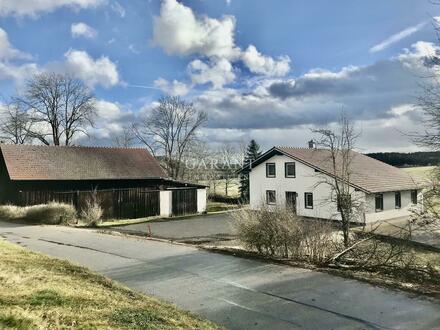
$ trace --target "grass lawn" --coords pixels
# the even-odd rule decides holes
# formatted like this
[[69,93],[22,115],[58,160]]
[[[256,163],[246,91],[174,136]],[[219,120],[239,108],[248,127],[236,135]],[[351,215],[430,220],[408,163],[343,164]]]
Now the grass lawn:
[[420,167],[413,167],[403,168],[404,171],[412,175],[418,176],[419,177],[423,179],[428,178],[429,175],[431,170],[432,170],[436,167],[432,166],[424,166]]
[[235,204],[229,204],[220,202],[208,201],[207,206],[207,211],[208,213],[217,212],[234,210],[239,208],[242,206]]
[[[226,196],[225,191],[225,180],[219,179],[220,180],[216,180],[215,189],[213,184],[211,184],[210,189],[209,187],[211,193],[213,194]],[[231,179],[229,183],[228,190],[228,196],[231,197],[238,197],[239,195],[239,180],[237,179]],[[209,185],[209,181],[202,181],[201,184],[204,184]]]
[[157,299],[140,294],[130,290],[82,267],[76,266],[68,262],[31,252],[16,245],[0,240],[0,329],[145,329],[217,329],[218,327],[212,323],[187,313]]

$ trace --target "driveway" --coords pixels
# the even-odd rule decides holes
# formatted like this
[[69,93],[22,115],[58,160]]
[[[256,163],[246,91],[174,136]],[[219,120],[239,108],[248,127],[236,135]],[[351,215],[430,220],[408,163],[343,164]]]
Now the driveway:
[[144,223],[123,226],[109,227],[113,230],[122,232],[139,234],[147,236],[151,233],[153,237],[169,239],[175,241],[181,242],[200,243],[222,241],[234,238],[234,221],[230,213],[222,213],[220,214],[196,216],[188,218],[171,220],[152,221]]
[[440,325],[440,304],[429,300],[351,280],[313,271],[202,251],[192,247],[131,237],[106,235],[90,230],[61,227],[26,226],[0,223],[0,235],[11,241],[34,250],[82,264],[132,288],[164,299],[231,329],[294,329],[298,328],[313,329],[435,329]]

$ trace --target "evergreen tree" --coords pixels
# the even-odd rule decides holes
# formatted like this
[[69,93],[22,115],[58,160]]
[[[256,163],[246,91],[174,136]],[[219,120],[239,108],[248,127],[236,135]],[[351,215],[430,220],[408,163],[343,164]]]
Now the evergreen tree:
[[256,141],[253,138],[248,145],[245,156],[243,166],[243,170],[240,176],[240,192],[241,198],[243,202],[249,202],[249,171],[252,165],[252,162],[256,160],[261,154],[260,147]]

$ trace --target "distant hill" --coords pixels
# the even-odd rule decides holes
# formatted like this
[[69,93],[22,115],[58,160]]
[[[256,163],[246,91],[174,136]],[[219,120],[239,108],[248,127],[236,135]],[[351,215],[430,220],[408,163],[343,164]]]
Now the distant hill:
[[438,152],[422,152],[404,153],[392,152],[374,153],[370,153],[366,155],[371,157],[397,167],[405,167],[428,166],[435,166],[440,165],[440,151]]

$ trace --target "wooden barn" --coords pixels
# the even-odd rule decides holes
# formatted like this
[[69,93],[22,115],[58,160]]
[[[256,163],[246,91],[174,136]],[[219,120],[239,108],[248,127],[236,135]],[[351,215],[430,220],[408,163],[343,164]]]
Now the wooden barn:
[[80,147],[23,145],[10,145],[0,144],[0,204],[31,205],[46,203],[53,201],[71,203],[80,211],[94,192],[104,210],[104,218],[135,218],[158,215],[169,216],[204,212],[206,208],[206,187],[172,180],[166,177],[166,174],[157,161],[146,149],[136,148]]

